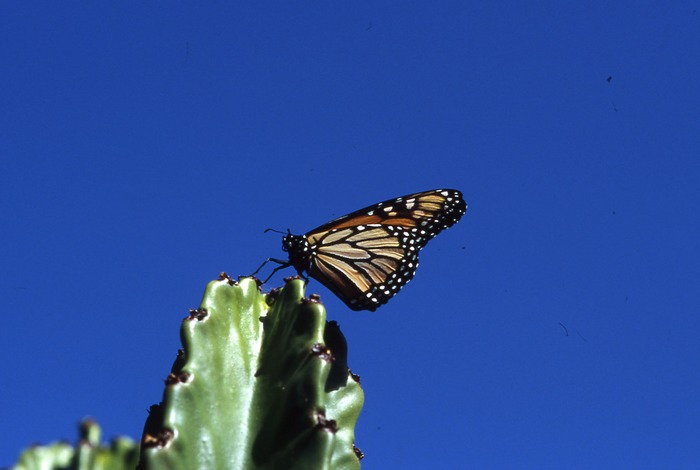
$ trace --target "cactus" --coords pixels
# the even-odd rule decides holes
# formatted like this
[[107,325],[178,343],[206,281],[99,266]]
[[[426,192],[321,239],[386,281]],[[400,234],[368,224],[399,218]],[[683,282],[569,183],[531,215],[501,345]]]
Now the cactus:
[[363,402],[363,391],[346,366],[346,342],[333,322],[326,328],[325,309],[315,298],[304,300],[302,280],[294,280],[286,284],[269,306],[259,293],[257,283],[248,277],[237,285],[225,276],[209,284],[200,307],[184,321],[181,333],[183,347],[168,379],[163,402],[152,408],[145,427],[139,467],[143,469],[239,468],[244,469],[359,469],[359,454],[354,447],[354,427]]
[[68,470],[73,469],[120,470],[133,469],[138,461],[139,449],[135,442],[128,438],[121,437],[113,440],[110,446],[104,446],[100,444],[101,430],[98,424],[90,419],[84,419],[79,426],[80,440],[75,448],[66,442],[58,442],[45,446],[33,446],[24,451],[20,456],[18,463],[12,468],[16,470],[33,470],[56,469]]
[[145,424],[140,449],[131,441],[119,440],[109,448],[99,447],[99,429],[92,421],[83,426],[83,437],[75,450],[67,444],[31,448],[22,454],[15,470],[79,468],[131,468],[150,469],[359,469],[362,453],[354,447],[354,429],[364,398],[358,379],[347,367],[347,344],[336,322],[326,322],[324,309],[316,296],[304,299],[304,282],[295,278],[265,297],[259,293],[257,281],[247,277],[237,283],[223,274],[207,286],[200,308],[191,311],[181,327],[181,349],[167,379],[162,403],[152,406]]

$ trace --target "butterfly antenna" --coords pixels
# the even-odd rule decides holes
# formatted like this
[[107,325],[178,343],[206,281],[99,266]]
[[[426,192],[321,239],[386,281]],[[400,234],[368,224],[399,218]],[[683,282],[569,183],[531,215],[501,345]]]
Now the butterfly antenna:
[[289,233],[289,229],[288,228],[287,232],[280,231],[272,228],[268,228],[264,230],[264,233],[267,233],[271,231],[276,233],[280,233],[281,234],[286,235]]

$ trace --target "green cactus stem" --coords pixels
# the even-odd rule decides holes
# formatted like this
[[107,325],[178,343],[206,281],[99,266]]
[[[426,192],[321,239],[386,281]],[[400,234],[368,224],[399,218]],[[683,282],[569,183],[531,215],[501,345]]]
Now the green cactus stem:
[[253,278],[245,278],[238,284],[222,274],[221,279],[207,286],[200,308],[184,320],[181,332],[182,348],[168,377],[162,403],[152,407],[144,429],[139,469],[359,469],[361,454],[354,446],[354,427],[363,404],[363,392],[356,377],[347,368],[347,344],[336,323],[326,323],[325,310],[317,298],[304,299],[304,283],[300,280],[292,280],[266,302]]
[[90,419],[84,419],[79,426],[80,437],[79,441],[75,447],[66,442],[58,442],[45,446],[33,446],[25,450],[20,456],[18,462],[12,470],[67,470],[80,469],[103,470],[129,470],[134,468],[138,462],[139,448],[132,439],[121,437],[113,440],[109,446],[100,445],[101,430],[98,424]]

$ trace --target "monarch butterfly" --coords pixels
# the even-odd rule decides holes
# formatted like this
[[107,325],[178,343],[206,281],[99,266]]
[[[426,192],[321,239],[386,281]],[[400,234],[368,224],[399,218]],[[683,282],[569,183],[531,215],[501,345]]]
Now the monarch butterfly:
[[294,267],[300,276],[304,277],[304,272],[324,285],[335,294],[352,310],[375,310],[389,300],[414,276],[418,263],[418,252],[437,234],[455,224],[466,211],[467,207],[460,191],[449,189],[435,189],[392,199],[369,206],[329,222],[303,235],[294,235],[288,230],[282,241],[283,249],[290,257],[287,261],[269,258],[256,270],[254,275],[269,261],[280,264],[264,282],[270,279],[274,273],[283,268]]

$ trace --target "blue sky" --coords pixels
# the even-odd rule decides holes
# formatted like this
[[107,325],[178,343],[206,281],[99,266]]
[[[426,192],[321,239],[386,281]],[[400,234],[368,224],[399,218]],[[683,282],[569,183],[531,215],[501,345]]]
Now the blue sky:
[[417,278],[378,312],[352,312],[316,281],[307,290],[320,293],[331,318],[338,321],[349,343],[349,365],[360,375],[367,400],[355,433],[365,469],[452,468],[695,468],[700,457],[700,339],[700,241],[700,2],[375,2],[306,2],[177,2],[10,2],[0,17],[0,186],[2,283],[0,465],[10,465],[26,444],[76,438],[76,423],[88,414],[100,422],[106,436],[140,436],[148,406],[161,400],[163,384],[179,346],[179,322],[200,300],[206,284],[223,270],[233,275],[250,273],[268,256],[282,257],[279,234],[262,234],[267,226],[302,233],[343,214],[384,199],[440,186],[461,189],[470,207],[461,222],[432,241],[422,253]]

